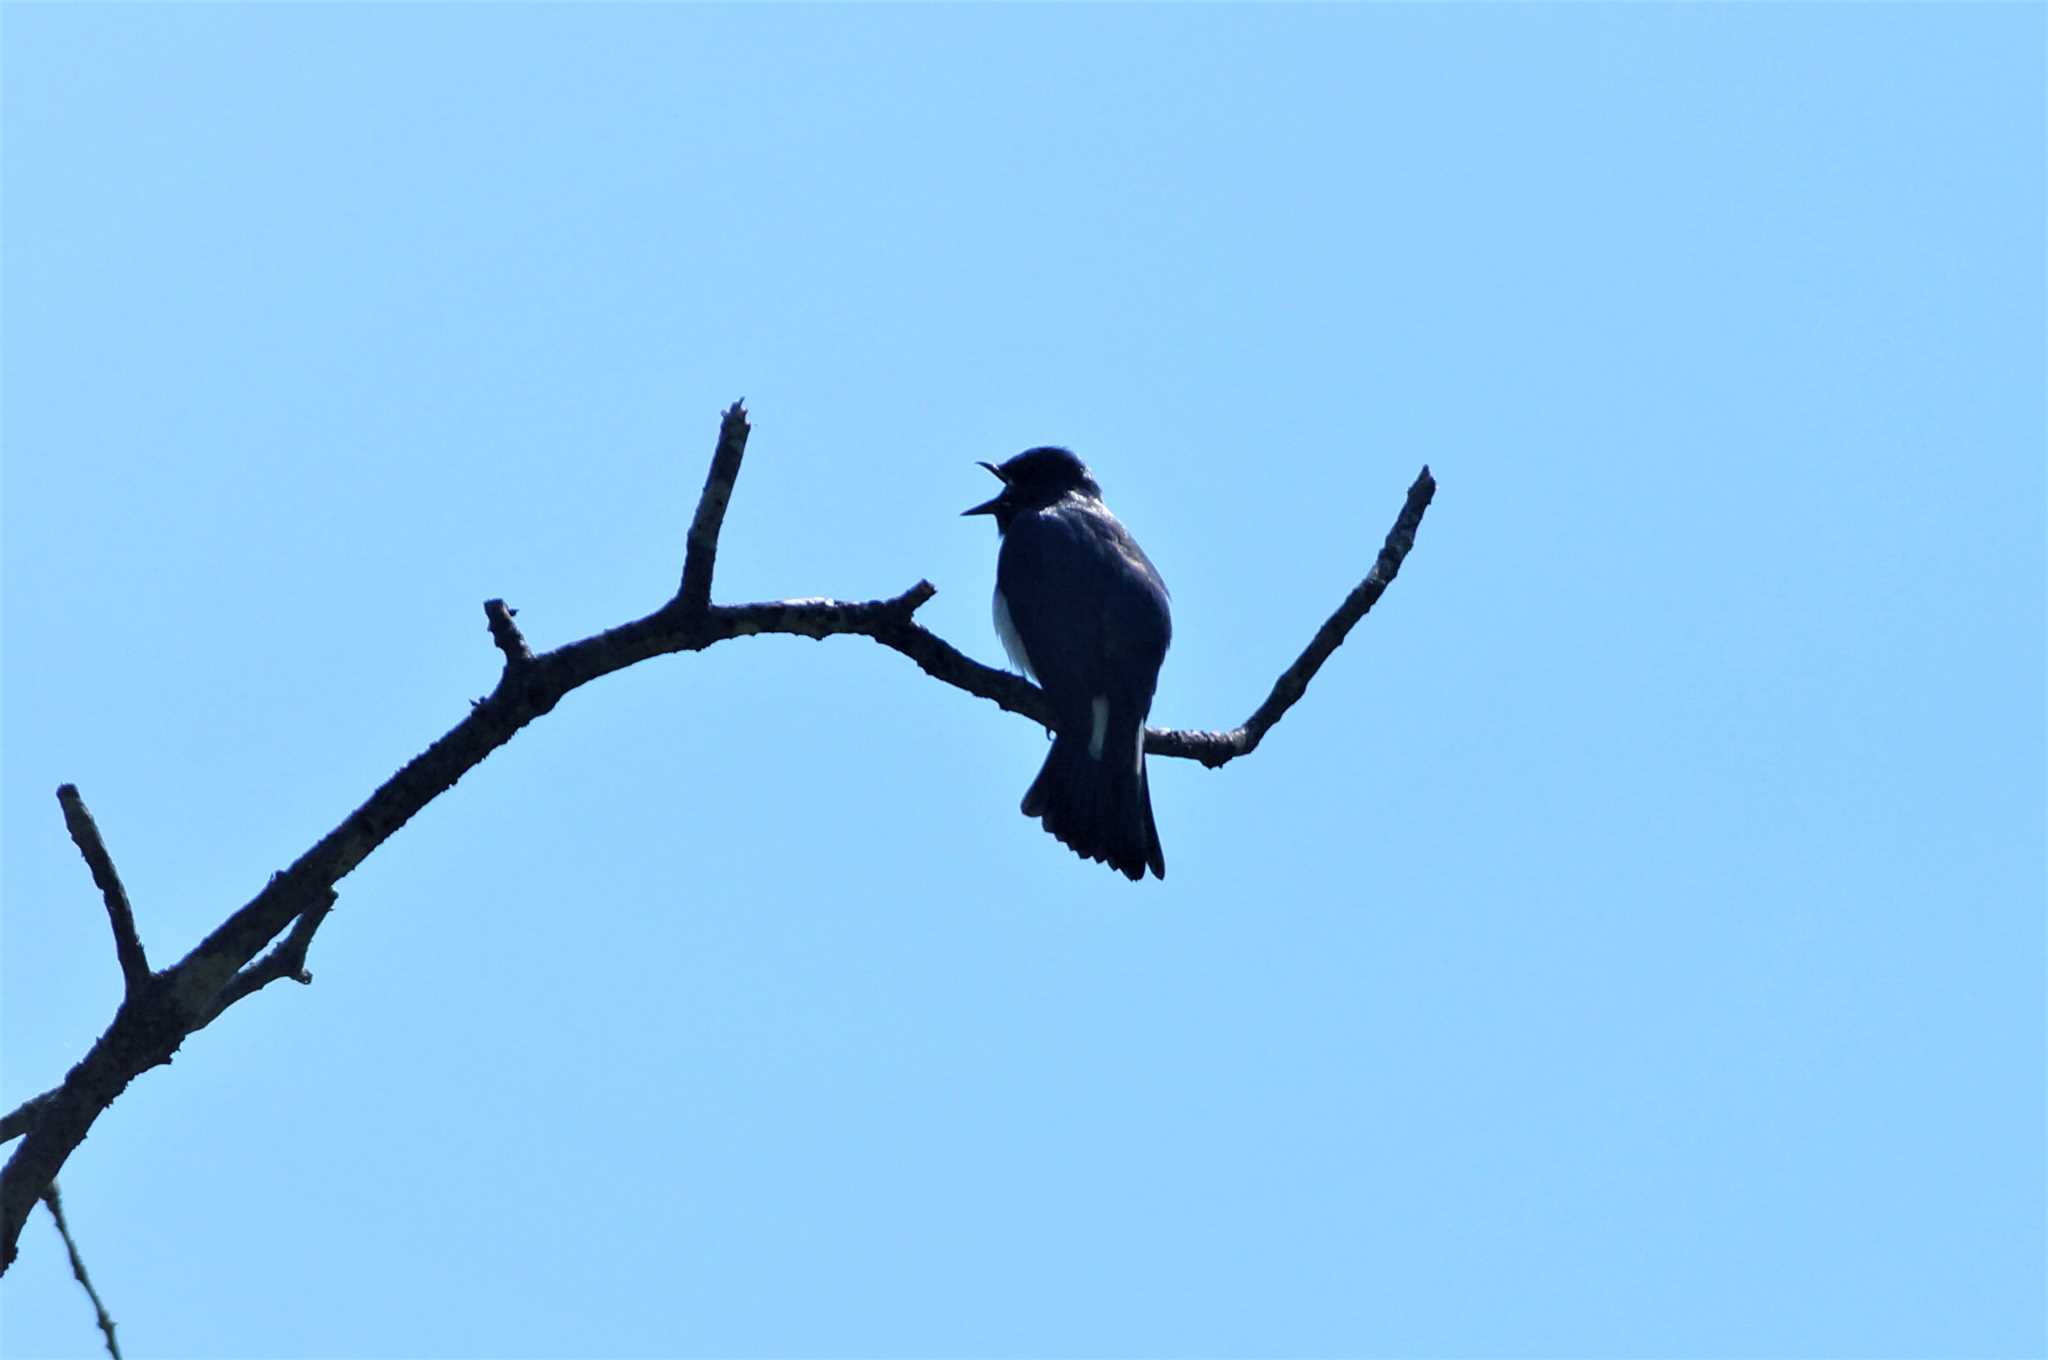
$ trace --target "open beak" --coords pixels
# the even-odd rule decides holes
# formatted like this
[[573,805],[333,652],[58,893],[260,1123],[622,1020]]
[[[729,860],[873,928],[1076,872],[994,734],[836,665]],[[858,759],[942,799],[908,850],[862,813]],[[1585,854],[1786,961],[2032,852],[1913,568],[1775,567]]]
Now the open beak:
[[[1007,482],[1003,491],[989,500],[962,512],[963,516],[994,513],[1002,502],[1007,492]],[[996,466],[987,462],[979,462],[978,464],[1000,479],[1003,475]]]

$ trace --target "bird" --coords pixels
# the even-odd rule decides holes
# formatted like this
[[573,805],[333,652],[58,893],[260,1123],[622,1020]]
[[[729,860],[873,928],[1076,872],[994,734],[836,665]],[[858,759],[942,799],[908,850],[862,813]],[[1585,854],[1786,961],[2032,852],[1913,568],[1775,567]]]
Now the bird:
[[996,496],[961,513],[993,516],[1000,538],[993,604],[994,626],[1011,661],[1043,688],[1056,718],[1050,752],[1021,802],[1021,811],[1083,858],[1104,863],[1139,882],[1148,870],[1163,880],[1166,866],[1149,795],[1144,748],[1146,722],[1171,634],[1170,597],[1158,570],[1102,499],[1101,489],[1085,464],[1067,448],[1040,445],[998,464],[979,463],[1004,484]]

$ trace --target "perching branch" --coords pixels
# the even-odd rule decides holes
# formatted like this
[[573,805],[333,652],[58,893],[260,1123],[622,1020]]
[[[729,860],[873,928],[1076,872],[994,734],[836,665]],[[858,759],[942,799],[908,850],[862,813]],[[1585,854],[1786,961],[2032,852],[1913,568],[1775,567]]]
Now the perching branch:
[[1414,536],[1437,487],[1426,465],[1410,488],[1405,503],[1376,560],[1374,567],[1315,634],[1299,658],[1283,671],[1268,696],[1244,724],[1226,733],[1149,731],[1146,744],[1147,753],[1187,756],[1213,769],[1256,748],[1266,733],[1305,693],[1310,681],[1356,623],[1371,609],[1397,574],[1414,542]]
[[[177,963],[150,975],[122,898],[119,913],[107,893],[128,990],[108,1029],[60,1084],[0,1119],[0,1139],[23,1139],[0,1175],[0,1273],[13,1261],[25,1217],[95,1121],[137,1075],[169,1060],[186,1038],[271,981],[288,977],[306,983],[306,950],[334,902],[337,883],[434,799],[575,688],[640,661],[751,635],[865,636],[900,653],[936,679],[1050,727],[1054,716],[1042,692],[1020,676],[978,664],[914,621],[914,613],[937,592],[924,580],[895,597],[859,602],[815,598],[713,606],[710,595],[718,541],[750,428],[741,403],[724,412],[716,452],[687,537],[685,561],[678,593],[649,615],[539,655],[532,653],[501,599],[485,604],[486,620],[504,664],[495,688],[449,731],[411,761]],[[1151,729],[1145,747],[1152,754],[1196,759],[1213,768],[1250,752],[1305,691],[1311,678],[1397,574],[1435,488],[1425,467],[1371,570],[1324,625],[1245,724],[1227,733]],[[104,893],[112,874],[83,839],[80,844]],[[259,960],[257,955],[289,928],[290,934]]]

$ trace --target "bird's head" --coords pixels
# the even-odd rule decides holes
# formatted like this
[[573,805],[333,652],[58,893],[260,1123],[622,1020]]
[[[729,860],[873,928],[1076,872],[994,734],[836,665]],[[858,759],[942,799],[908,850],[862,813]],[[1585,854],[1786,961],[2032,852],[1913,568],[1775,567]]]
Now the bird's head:
[[1081,460],[1066,448],[1034,447],[1000,464],[979,463],[1003,482],[1003,489],[992,499],[962,512],[966,515],[992,514],[1004,530],[1016,514],[1049,506],[1071,493],[1100,497],[1100,489]]

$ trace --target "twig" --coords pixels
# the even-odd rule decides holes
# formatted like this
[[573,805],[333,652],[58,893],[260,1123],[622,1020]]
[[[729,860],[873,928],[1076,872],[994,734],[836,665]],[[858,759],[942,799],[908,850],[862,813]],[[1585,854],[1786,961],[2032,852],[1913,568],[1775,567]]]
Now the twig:
[[301,985],[311,985],[313,978],[304,965],[312,939],[337,901],[337,894],[332,887],[326,889],[320,902],[299,914],[286,937],[260,958],[241,969],[222,989],[208,1013],[196,1028],[209,1024],[226,1008],[275,981],[289,979]]
[[485,611],[490,632],[495,644],[505,656],[508,670],[531,664],[532,654],[512,617],[518,612],[512,609],[501,598],[485,601]]
[[736,482],[750,429],[743,401],[737,401],[723,413],[719,438],[699,503],[687,536],[686,559],[677,598],[685,612],[698,613],[708,608],[718,542],[733,486]]
[[[646,659],[752,635],[866,636],[908,657],[932,677],[1049,727],[1053,716],[1043,692],[1019,676],[977,663],[919,625],[913,615],[936,591],[924,580],[895,597],[857,602],[813,598],[715,606],[708,603],[718,539],[750,429],[741,403],[725,411],[712,466],[690,527],[682,587],[669,602],[642,618],[539,655],[531,653],[500,600],[485,606],[494,642],[507,659],[499,685],[457,724],[404,767],[177,963],[128,996],[109,1027],[62,1083],[0,1120],[0,1132],[23,1139],[0,1173],[0,1273],[13,1261],[25,1217],[100,1115],[140,1073],[169,1060],[187,1037],[271,982],[287,976],[305,982],[305,949],[333,904],[335,885],[435,798],[578,686]],[[1245,724],[1228,733],[1151,730],[1145,739],[1148,753],[1195,759],[1214,767],[1249,752],[1303,693],[1318,669],[1392,581],[1410,547],[1435,485],[1425,467],[1369,575],[1348,596]],[[254,961],[288,927],[292,935]]]
[[32,1127],[59,1091],[54,1088],[23,1102],[4,1117],[0,1117],[0,1144],[25,1135]]
[[75,1278],[85,1291],[95,1310],[97,1323],[103,1334],[106,1348],[113,1360],[122,1360],[115,1334],[115,1324],[90,1280],[84,1262],[70,1231],[63,1212],[58,1186],[53,1179],[42,1196],[66,1248]]
[[67,829],[88,865],[94,881],[102,893],[113,931],[117,957],[123,974],[126,993],[134,997],[150,981],[151,973],[128,899],[103,840],[75,785],[63,784],[57,791]]
[[1374,567],[1321,627],[1299,657],[1283,671],[1268,696],[1245,723],[1228,732],[1149,731],[1146,742],[1147,753],[1194,758],[1212,769],[1255,750],[1264,736],[1303,695],[1318,670],[1343,641],[1352,627],[1371,609],[1397,574],[1414,542],[1414,537],[1437,486],[1426,465],[1407,493],[1407,499],[1376,560]]

